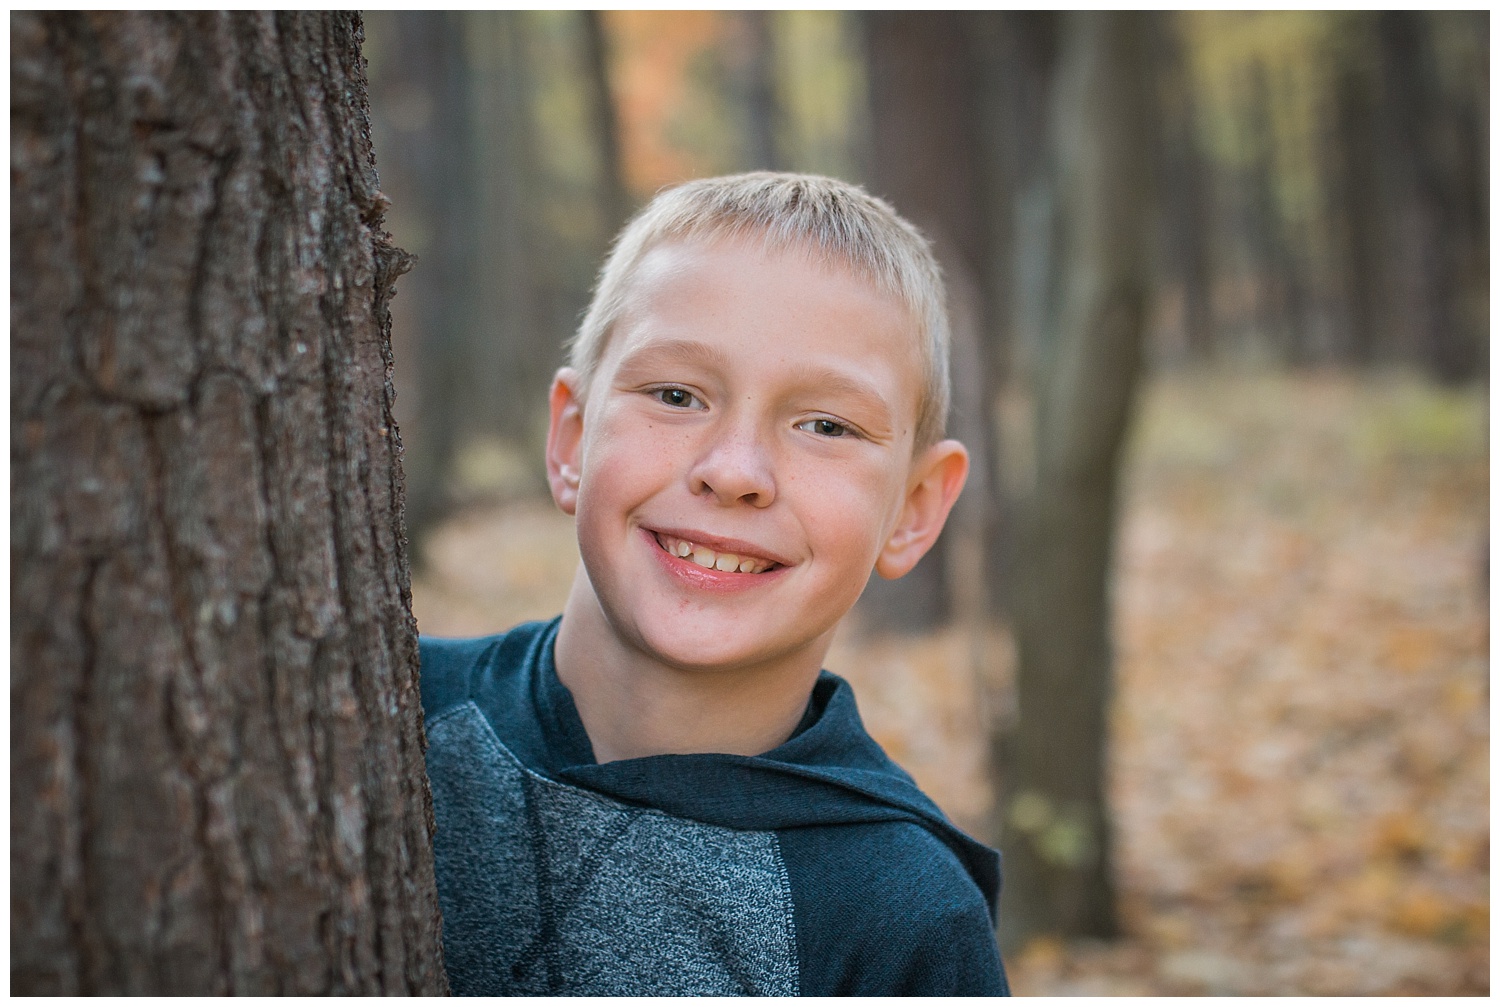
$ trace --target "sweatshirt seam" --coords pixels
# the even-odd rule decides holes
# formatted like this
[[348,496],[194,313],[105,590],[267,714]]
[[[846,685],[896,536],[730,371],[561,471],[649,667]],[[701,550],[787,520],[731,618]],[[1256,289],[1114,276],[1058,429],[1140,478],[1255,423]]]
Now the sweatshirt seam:
[[795,919],[795,909],[789,874],[779,836],[776,831],[769,831],[781,891],[785,929],[788,939],[787,952],[793,967],[794,987],[792,995],[797,996],[803,995],[800,957]]

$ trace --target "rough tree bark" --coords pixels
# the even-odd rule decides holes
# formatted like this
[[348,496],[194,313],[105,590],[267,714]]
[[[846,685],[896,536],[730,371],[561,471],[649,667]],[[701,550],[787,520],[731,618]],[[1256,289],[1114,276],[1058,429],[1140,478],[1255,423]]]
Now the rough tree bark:
[[1146,296],[1146,232],[1150,201],[1150,123],[1143,14],[1068,14],[1064,28],[1050,131],[1058,218],[1055,299],[1037,390],[1035,489],[1021,502],[1011,594],[1019,660],[1017,676],[1018,724],[999,755],[1008,785],[1000,829],[1007,868],[1001,915],[1001,940],[1011,946],[1030,932],[1107,936],[1117,931],[1104,776],[1112,661],[1108,588],[1113,548],[1119,460],[1142,356],[1142,320]]
[[435,993],[444,991],[402,511],[399,439],[391,420],[388,298],[406,256],[387,242],[370,150],[359,18],[344,14],[23,14],[12,14],[12,379],[11,990],[34,994]]

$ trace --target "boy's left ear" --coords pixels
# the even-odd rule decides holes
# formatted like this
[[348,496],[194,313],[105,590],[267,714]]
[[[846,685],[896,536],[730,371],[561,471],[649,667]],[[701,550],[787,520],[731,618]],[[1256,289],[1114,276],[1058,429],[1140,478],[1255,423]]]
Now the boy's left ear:
[[914,460],[902,513],[877,559],[875,570],[883,578],[895,580],[910,571],[935,542],[965,483],[969,467],[968,451],[956,440],[944,440],[928,448]]

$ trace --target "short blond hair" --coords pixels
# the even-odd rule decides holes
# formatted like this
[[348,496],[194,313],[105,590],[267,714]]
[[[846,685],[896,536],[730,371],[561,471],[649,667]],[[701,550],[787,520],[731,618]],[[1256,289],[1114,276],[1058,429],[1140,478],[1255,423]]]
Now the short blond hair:
[[847,268],[897,299],[909,310],[921,342],[925,374],[915,430],[915,449],[921,450],[942,438],[950,399],[948,364],[950,336],[942,274],[926,238],[886,202],[849,183],[822,176],[789,173],[757,172],[691,181],[663,190],[623,228],[600,270],[593,297],[570,346],[570,365],[579,373],[581,387],[586,390],[603,355],[608,337],[623,311],[630,283],[642,259],[653,248],[668,241],[759,235],[768,250],[804,249],[824,260]]

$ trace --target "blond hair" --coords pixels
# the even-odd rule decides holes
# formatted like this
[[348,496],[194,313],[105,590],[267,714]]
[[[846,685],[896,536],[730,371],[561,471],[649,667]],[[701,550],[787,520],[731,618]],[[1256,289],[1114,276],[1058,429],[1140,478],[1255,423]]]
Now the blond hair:
[[768,250],[804,249],[825,261],[846,267],[901,302],[910,312],[923,348],[924,382],[915,431],[915,449],[921,450],[942,438],[949,401],[949,329],[941,271],[925,237],[886,203],[851,184],[827,177],[789,173],[757,172],[691,181],[662,191],[622,229],[601,269],[591,302],[570,345],[570,364],[580,375],[580,386],[586,390],[603,353],[611,329],[619,319],[637,266],[652,248],[672,240],[759,235]]

